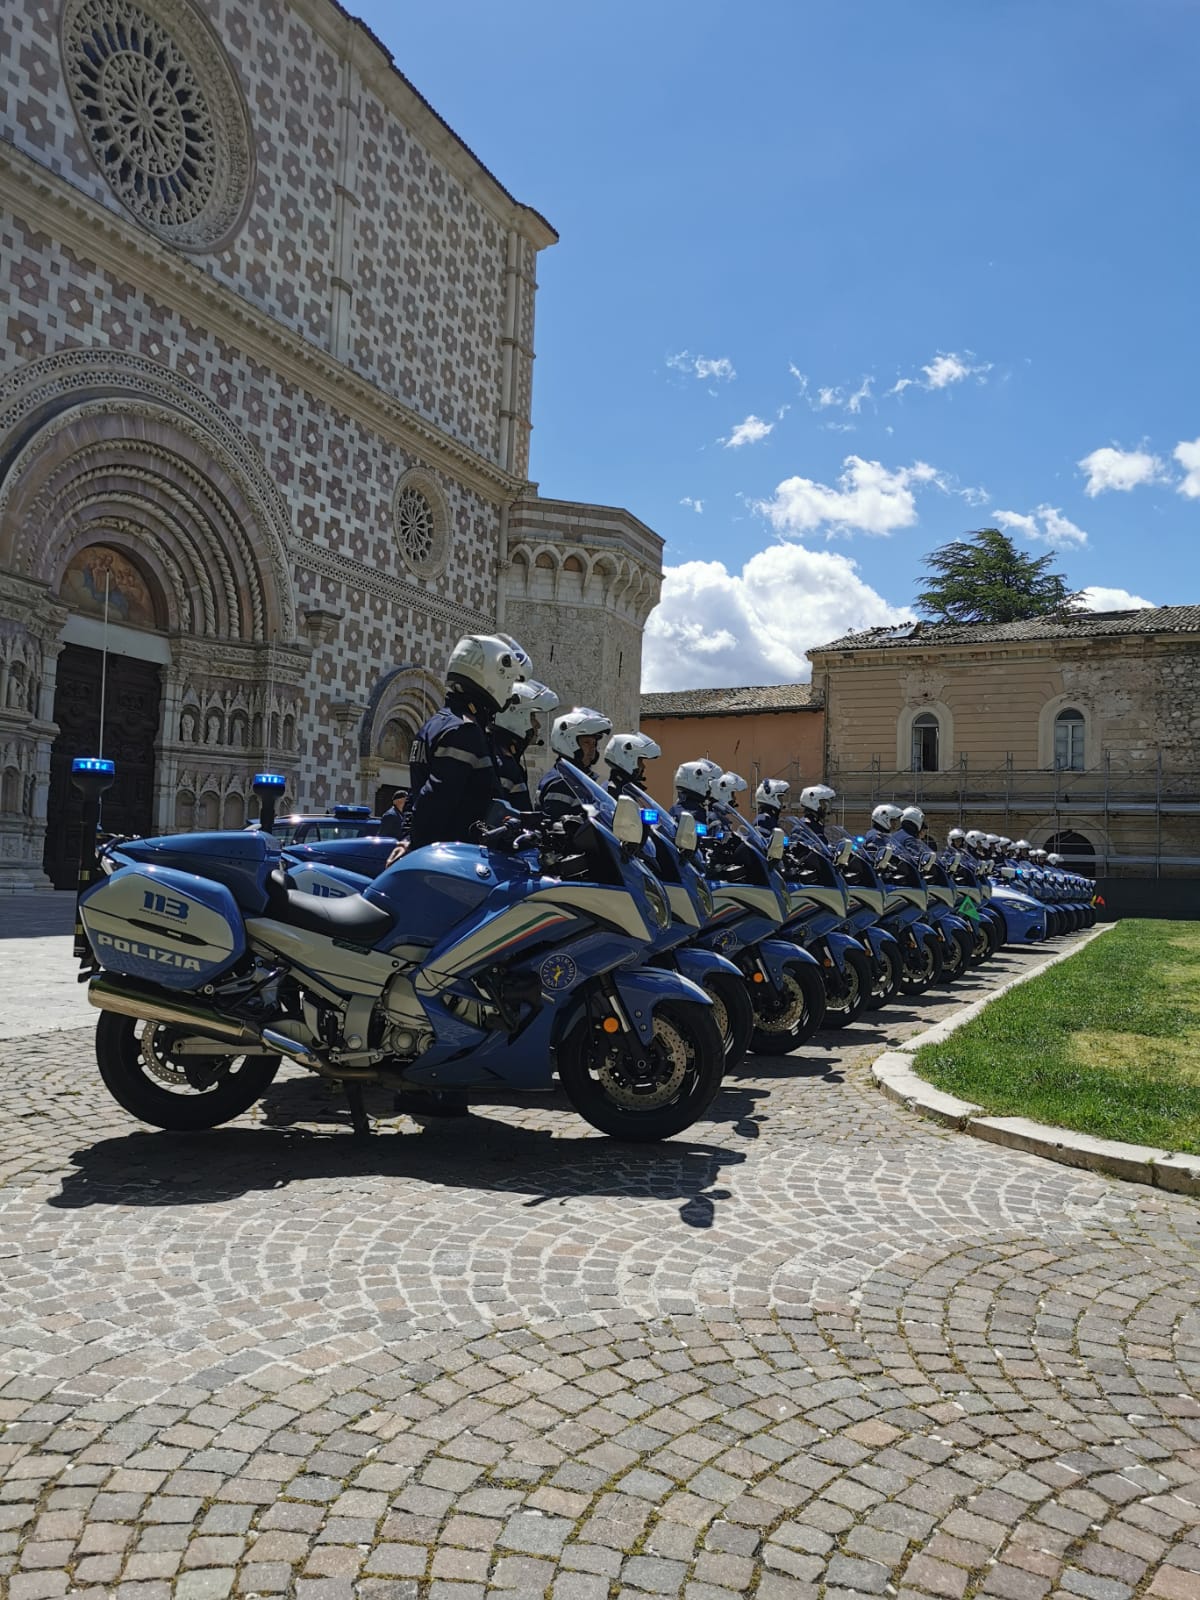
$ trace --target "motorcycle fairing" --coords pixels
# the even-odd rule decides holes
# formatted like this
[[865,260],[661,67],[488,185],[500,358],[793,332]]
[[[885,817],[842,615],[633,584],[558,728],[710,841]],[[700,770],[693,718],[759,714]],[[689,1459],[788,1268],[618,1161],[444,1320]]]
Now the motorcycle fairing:
[[778,991],[782,989],[788,965],[800,964],[819,965],[809,951],[800,946],[784,940],[764,939],[754,947],[754,954],[760,958],[772,983]]
[[717,975],[728,976],[742,983],[742,974],[737,965],[717,952],[692,945],[685,945],[678,948],[674,953],[676,965],[679,972],[693,983],[702,985],[706,977]]

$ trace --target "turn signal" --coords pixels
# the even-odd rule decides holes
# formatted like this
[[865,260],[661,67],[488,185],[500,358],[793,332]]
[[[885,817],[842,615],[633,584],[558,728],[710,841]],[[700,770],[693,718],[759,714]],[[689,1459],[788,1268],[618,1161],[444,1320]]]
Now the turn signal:
[[603,1031],[609,1034],[615,1034],[619,1029],[619,1022],[615,1017],[609,1016],[603,1019],[602,1026]]
[[759,972],[755,972],[753,975],[753,982],[760,984],[765,981],[763,974]]

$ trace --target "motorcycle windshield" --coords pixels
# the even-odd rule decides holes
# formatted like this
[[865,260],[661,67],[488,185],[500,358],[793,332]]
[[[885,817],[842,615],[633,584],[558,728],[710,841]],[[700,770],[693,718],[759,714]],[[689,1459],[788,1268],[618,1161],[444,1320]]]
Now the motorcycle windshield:
[[659,815],[654,827],[662,832],[667,839],[674,843],[677,827],[676,820],[667,809],[662,807],[644,791],[634,784],[628,784],[624,792],[630,795],[643,810],[655,810]]
[[616,805],[611,795],[580,769],[564,759],[558,762],[558,769],[569,787],[584,804],[595,810],[599,820],[610,829],[615,818]]
[[714,802],[712,810],[726,828],[759,855],[765,857],[766,847],[758,831],[745,821],[739,812],[721,802]]

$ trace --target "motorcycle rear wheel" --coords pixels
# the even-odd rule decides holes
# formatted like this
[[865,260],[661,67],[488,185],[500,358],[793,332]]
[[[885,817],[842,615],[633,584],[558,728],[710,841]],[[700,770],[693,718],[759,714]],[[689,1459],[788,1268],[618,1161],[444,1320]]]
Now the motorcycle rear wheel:
[[913,958],[911,966],[906,962],[900,981],[900,988],[907,994],[921,994],[941,979],[942,973],[941,953],[936,938],[931,935],[924,935],[921,941],[919,956]]
[[112,1097],[135,1118],[164,1130],[187,1132],[207,1130],[236,1118],[256,1103],[273,1080],[280,1064],[280,1056],[268,1054],[172,1058],[170,1044],[183,1031],[110,1012],[103,1012],[97,1023],[96,1054],[101,1078]]
[[779,999],[767,984],[756,985],[749,991],[754,1014],[754,1027],[750,1048],[753,1053],[763,1055],[785,1055],[797,1048],[815,1034],[824,1022],[826,1003],[825,990],[820,968],[813,963],[792,964],[785,970],[783,999]]
[[834,1029],[846,1027],[858,1019],[865,1007],[872,980],[870,961],[862,951],[848,950],[844,952],[845,972],[839,976],[843,992],[827,991],[824,1026]]
[[584,1014],[557,1048],[557,1072],[562,1087],[574,1110],[590,1124],[611,1137],[631,1142],[651,1142],[666,1139],[690,1127],[705,1111],[720,1088],[725,1065],[725,1043],[710,1006],[674,1001],[661,1004],[653,1013],[653,1033],[648,1052],[653,1064],[653,1080],[636,1080],[622,1034],[604,1034],[595,1020]]
[[715,1017],[723,1036],[725,1047],[725,1070],[729,1071],[740,1065],[746,1056],[754,1029],[754,1012],[743,980],[730,974],[722,973],[708,977],[703,986],[712,998]]

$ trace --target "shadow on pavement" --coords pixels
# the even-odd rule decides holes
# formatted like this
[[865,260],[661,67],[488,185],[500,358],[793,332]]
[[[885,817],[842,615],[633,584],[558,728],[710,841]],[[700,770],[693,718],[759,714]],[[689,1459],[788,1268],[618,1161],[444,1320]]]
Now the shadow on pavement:
[[[591,1197],[679,1200],[680,1219],[690,1227],[707,1228],[714,1222],[717,1203],[730,1198],[730,1190],[715,1187],[724,1169],[741,1164],[746,1156],[734,1146],[691,1139],[685,1134],[659,1144],[635,1145],[593,1135],[567,1136],[478,1114],[407,1121],[399,1129],[379,1131],[361,1145],[349,1137],[346,1117],[333,1097],[316,1112],[322,1122],[337,1125],[318,1130],[284,1125],[290,1099],[294,1121],[314,1119],[313,1092],[307,1080],[289,1079],[272,1086],[266,1127],[232,1126],[195,1134],[134,1131],[76,1150],[50,1206],[69,1209],[98,1205],[164,1207],[224,1202],[251,1192],[280,1189],[311,1180],[389,1178],[454,1188],[524,1194],[529,1207]],[[758,1120],[750,1115],[762,1094],[736,1087],[725,1089],[705,1116],[705,1132],[712,1135],[714,1120],[742,1139],[758,1137]],[[567,1103],[547,1096],[550,1106]],[[511,1103],[529,1109],[529,1100]]]

